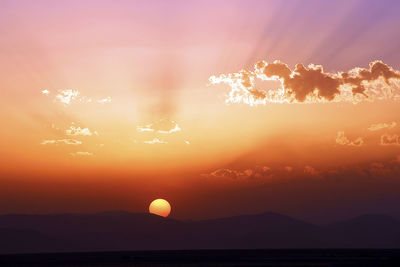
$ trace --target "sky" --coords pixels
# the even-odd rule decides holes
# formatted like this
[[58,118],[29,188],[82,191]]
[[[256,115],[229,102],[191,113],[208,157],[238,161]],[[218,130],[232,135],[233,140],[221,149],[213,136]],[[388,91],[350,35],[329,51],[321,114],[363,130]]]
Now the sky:
[[176,1],[43,1],[1,0],[0,5],[0,141],[0,213],[42,213],[95,212],[107,210],[125,210],[133,212],[146,212],[151,201],[157,198],[167,199],[172,206],[171,217],[181,219],[203,219],[269,211],[277,212],[316,222],[327,222],[367,213],[383,213],[400,218],[400,101],[400,3],[394,0],[286,1]]

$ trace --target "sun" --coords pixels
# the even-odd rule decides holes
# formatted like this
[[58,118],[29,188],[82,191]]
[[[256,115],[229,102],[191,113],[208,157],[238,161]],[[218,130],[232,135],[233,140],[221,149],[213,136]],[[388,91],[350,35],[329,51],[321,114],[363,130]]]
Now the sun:
[[170,206],[169,202],[163,199],[157,199],[153,201],[152,201],[149,207],[149,212],[153,214],[160,215],[158,216],[166,217],[170,214],[171,210],[171,206]]

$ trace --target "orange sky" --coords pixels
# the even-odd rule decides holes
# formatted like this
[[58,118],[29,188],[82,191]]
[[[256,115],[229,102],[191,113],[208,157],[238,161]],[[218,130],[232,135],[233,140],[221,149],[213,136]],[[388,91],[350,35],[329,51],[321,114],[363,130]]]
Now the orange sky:
[[[0,72],[0,148],[0,212],[90,212],[114,209],[145,211],[152,199],[161,198],[169,200],[172,206],[171,216],[182,218],[204,218],[270,210],[320,220],[324,210],[333,217],[359,213],[366,210],[393,212],[399,200],[400,142],[399,94],[400,86],[399,20],[397,16],[400,6],[394,1],[346,1],[344,5],[328,1],[290,1],[221,1],[217,2],[156,1],[133,3],[114,1],[37,1],[1,1],[0,6]],[[254,88],[244,87],[240,89],[276,90],[282,86],[293,93],[291,103],[267,103],[251,106],[242,101],[229,101],[230,85],[221,83],[212,84],[212,78],[237,73],[244,68],[257,74],[254,64],[262,60],[269,64],[279,59],[297,76],[296,64],[301,63],[309,70],[316,68],[308,64],[323,65],[322,80],[334,79],[351,91],[356,85],[345,79],[344,72],[360,78],[369,91],[365,94],[385,96],[380,99],[364,99],[357,104],[319,97],[327,103],[292,101],[300,94],[297,85],[306,83],[308,78],[284,86],[284,76],[270,78],[275,81],[256,79]],[[380,59],[391,72],[390,82],[385,83],[383,72],[377,72],[378,79],[361,76],[358,67],[374,73],[369,64]],[[316,85],[316,94],[326,89],[326,83]],[[331,191],[335,194],[332,201],[323,195]],[[394,92],[391,96],[384,95],[385,89]]]

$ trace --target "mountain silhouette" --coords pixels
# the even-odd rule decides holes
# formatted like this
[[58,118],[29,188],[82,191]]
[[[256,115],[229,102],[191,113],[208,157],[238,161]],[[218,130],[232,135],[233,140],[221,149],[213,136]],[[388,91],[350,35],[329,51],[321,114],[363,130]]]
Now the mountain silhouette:
[[123,250],[159,250],[182,249],[252,249],[275,248],[400,248],[400,222],[391,217],[383,215],[366,215],[327,225],[316,225],[276,213],[269,212],[258,214],[244,215],[225,218],[196,221],[181,221],[146,213],[131,213],[123,211],[112,211],[93,214],[64,214],[30,215],[10,214],[0,216],[0,253],[25,253],[48,252]]

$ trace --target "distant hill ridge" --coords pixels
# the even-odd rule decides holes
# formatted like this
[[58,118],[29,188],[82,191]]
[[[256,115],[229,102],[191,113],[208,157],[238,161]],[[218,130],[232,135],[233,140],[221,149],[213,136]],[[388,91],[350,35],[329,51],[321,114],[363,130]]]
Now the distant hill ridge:
[[274,248],[400,248],[400,221],[388,216],[377,214],[363,215],[348,220],[326,225],[316,225],[276,213],[269,212],[215,219],[196,221],[181,221],[146,213],[131,213],[124,211],[109,211],[93,214],[59,214],[37,215],[9,214],[0,216],[0,253],[21,253],[77,251],[116,250],[214,249],[251,249]]

